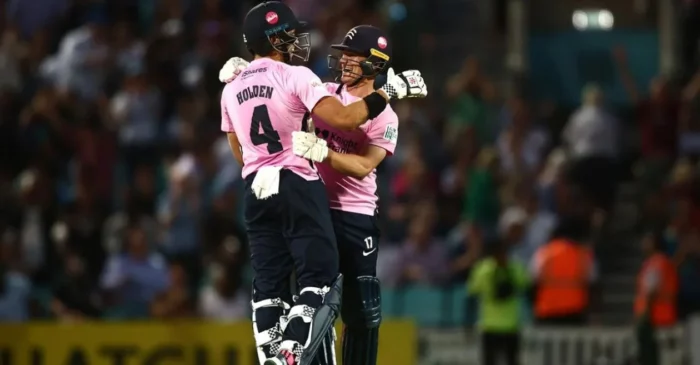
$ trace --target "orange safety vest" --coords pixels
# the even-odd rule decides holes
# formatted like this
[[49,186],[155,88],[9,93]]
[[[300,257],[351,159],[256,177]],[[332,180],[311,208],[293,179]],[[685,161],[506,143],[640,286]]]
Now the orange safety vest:
[[[642,316],[648,309],[651,322],[655,327],[662,327],[674,325],[677,319],[676,301],[679,285],[679,281],[675,265],[668,257],[662,254],[655,254],[645,261],[638,276],[637,283],[637,294],[634,305],[634,311],[637,316]],[[648,303],[648,294],[644,286],[644,279],[650,270],[659,270],[661,276],[652,304]]]
[[539,261],[540,268],[535,305],[535,314],[537,318],[546,318],[570,315],[581,314],[588,305],[589,297],[589,282],[592,259],[591,251],[587,248],[564,239],[557,239],[542,247],[537,251],[535,259]]

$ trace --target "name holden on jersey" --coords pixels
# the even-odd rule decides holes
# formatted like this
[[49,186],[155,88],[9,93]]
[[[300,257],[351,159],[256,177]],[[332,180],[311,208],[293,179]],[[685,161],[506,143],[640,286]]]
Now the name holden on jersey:
[[274,90],[271,86],[257,85],[252,86],[248,87],[237,94],[237,98],[239,105],[253,98],[264,98],[271,99]]

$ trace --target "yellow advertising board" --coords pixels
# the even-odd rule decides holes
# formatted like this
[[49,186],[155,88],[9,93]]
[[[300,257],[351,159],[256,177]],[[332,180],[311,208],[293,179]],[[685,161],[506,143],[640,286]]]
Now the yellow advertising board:
[[[12,325],[0,325],[0,365],[257,365],[251,323],[230,324],[195,322],[142,322],[96,323],[50,324],[39,323]],[[416,365],[417,333],[415,326],[410,321],[384,321],[380,331],[379,365]],[[341,335],[340,326],[337,333]],[[340,351],[337,358],[340,362]]]

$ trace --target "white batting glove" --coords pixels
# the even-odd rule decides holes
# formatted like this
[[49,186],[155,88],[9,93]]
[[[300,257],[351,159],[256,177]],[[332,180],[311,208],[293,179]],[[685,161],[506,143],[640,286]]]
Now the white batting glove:
[[387,73],[387,80],[385,85],[379,89],[383,91],[388,95],[390,99],[417,98],[424,97],[428,95],[427,87],[421,75],[420,71],[416,70],[408,70],[395,75],[393,68],[390,68]]
[[317,137],[312,133],[298,131],[294,131],[292,134],[293,150],[294,154],[300,157],[319,163],[323,162],[328,155],[329,151],[325,140]]
[[244,69],[248,67],[249,63],[245,60],[241,58],[237,57],[233,57],[228,60],[224,66],[220,69],[219,76],[219,80],[223,83],[229,83],[235,79]]

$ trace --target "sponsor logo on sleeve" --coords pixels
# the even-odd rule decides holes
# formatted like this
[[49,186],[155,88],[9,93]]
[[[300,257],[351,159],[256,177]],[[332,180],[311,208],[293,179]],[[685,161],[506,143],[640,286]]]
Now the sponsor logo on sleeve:
[[397,144],[398,134],[398,129],[395,127],[388,125],[385,130],[383,137],[384,139],[393,144]]

